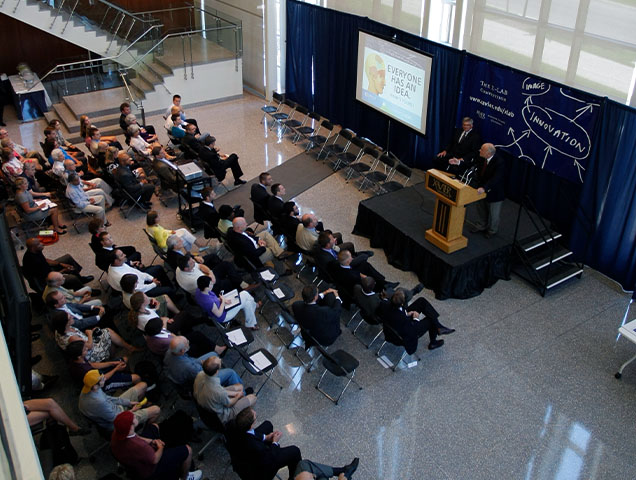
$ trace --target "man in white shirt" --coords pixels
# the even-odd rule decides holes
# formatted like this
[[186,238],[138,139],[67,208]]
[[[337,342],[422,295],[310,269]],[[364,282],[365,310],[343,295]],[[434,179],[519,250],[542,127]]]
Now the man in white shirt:
[[187,292],[192,295],[195,294],[197,287],[197,279],[201,276],[206,275],[210,277],[215,284],[217,282],[213,272],[204,264],[197,263],[191,255],[187,254],[180,257],[178,261],[178,267],[176,270],[176,280],[178,285]]
[[172,298],[175,303],[178,303],[175,292],[170,281],[162,267],[158,265],[147,267],[141,270],[132,267],[126,263],[126,256],[120,249],[115,249],[112,253],[108,270],[108,284],[115,290],[121,292],[122,290],[120,283],[122,277],[127,274],[136,274],[139,280],[138,291],[143,291],[148,297],[155,297],[166,294]]

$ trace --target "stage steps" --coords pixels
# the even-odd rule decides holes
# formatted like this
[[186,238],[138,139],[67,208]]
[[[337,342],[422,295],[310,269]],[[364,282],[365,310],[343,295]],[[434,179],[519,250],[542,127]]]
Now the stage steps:
[[514,244],[517,261],[513,267],[512,271],[536,287],[543,297],[551,289],[572,279],[581,277],[583,270],[583,266],[571,261],[572,251],[561,244],[562,235],[550,229],[545,229],[522,239],[517,239]]

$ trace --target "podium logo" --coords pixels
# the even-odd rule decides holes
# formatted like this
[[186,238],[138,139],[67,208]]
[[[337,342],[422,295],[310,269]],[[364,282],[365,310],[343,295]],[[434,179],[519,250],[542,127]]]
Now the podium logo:
[[428,187],[435,192],[448,199],[452,201],[456,201],[457,190],[449,185],[443,182],[432,176],[429,176]]

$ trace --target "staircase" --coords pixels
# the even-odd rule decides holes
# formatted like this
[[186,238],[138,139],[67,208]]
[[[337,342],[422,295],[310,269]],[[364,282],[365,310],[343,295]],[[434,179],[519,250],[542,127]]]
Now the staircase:
[[543,297],[551,289],[572,279],[581,277],[584,265],[571,261],[572,251],[563,245],[563,238],[562,234],[548,227],[544,219],[537,214],[528,196],[520,204],[517,222],[517,227],[522,214],[526,214],[535,228],[535,232],[523,238],[517,238],[518,227],[515,233],[514,250],[516,261],[511,270],[536,288]]
[[[105,135],[122,134],[119,125],[119,106],[124,100],[132,104],[133,112],[139,115],[135,108],[143,108],[147,114],[162,112],[171,102],[173,93],[187,94],[185,105],[201,105],[242,96],[242,24],[221,17],[219,12],[212,13],[191,5],[176,10],[191,9],[188,18],[206,18],[204,24],[215,25],[202,31],[196,24],[171,25],[171,32],[162,36],[162,25],[158,18],[172,19],[173,9],[158,10],[148,13],[131,13],[105,0],[0,0],[0,12],[87,49],[100,57],[78,62],[61,64],[45,74],[40,73],[40,78],[53,97],[61,99],[47,115],[47,119],[58,118],[70,134],[69,141],[76,141],[73,135],[79,132],[79,115],[87,114]],[[103,90],[104,84],[119,85],[125,86]],[[213,39],[220,37],[226,40],[215,43]]]

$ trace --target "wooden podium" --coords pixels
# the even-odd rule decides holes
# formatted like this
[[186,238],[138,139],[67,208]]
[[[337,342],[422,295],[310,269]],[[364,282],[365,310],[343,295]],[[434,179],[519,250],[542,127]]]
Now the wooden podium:
[[425,238],[446,253],[451,253],[466,247],[468,243],[468,239],[462,235],[464,221],[465,217],[466,205],[485,198],[486,194],[478,194],[476,189],[450,177],[446,172],[432,169],[426,172],[426,188],[436,195],[436,200],[433,224],[432,228],[426,231]]

